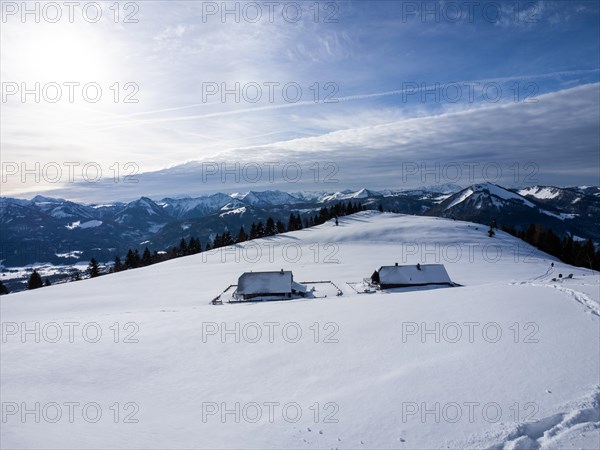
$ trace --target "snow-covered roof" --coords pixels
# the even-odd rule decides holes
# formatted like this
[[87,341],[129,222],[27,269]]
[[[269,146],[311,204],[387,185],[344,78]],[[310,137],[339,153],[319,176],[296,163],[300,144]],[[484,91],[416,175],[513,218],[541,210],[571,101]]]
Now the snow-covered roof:
[[383,285],[410,285],[433,284],[445,283],[452,284],[449,276],[443,264],[422,264],[419,269],[416,265],[383,266],[379,270],[379,282]]
[[238,280],[237,293],[242,295],[276,293],[292,293],[293,276],[291,271],[274,271],[272,272],[247,272],[241,275]]

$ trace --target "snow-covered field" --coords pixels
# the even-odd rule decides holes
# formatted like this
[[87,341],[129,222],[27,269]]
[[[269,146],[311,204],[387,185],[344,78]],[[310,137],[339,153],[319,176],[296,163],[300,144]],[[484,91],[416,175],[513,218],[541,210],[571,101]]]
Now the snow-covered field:
[[[49,279],[53,284],[60,283],[65,283],[71,280],[78,272],[84,277],[87,271],[89,263],[87,261],[68,265],[56,265],[49,263],[35,263],[24,266],[16,267],[6,267],[0,264],[0,280],[8,287],[10,292],[16,292],[27,289],[28,280],[34,270],[38,272],[43,280]],[[80,257],[81,252],[75,251],[63,254],[63,257],[77,259]]]
[[[2,403],[1,448],[424,448],[476,448],[509,449],[600,448],[600,289],[598,273],[564,264],[505,233],[489,239],[486,226],[444,219],[364,212],[319,226],[126,272],[2,297],[1,390]],[[345,295],[309,300],[215,305],[208,304],[246,271],[292,269],[296,281],[332,281]],[[380,266],[394,264],[443,263],[453,281],[464,287],[358,295],[353,287]]]

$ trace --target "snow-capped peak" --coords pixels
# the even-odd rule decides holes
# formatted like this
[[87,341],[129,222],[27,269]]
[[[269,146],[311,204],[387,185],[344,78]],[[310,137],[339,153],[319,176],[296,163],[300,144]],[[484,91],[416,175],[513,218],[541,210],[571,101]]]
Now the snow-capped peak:
[[382,194],[372,191],[363,188],[357,191],[345,190],[340,192],[336,192],[332,194],[328,194],[320,198],[320,201],[325,202],[338,201],[343,200],[362,199],[367,198],[371,196],[378,196]]
[[58,203],[65,202],[65,200],[61,198],[56,198],[46,197],[41,195],[37,195],[31,199],[29,203]]
[[253,205],[274,205],[293,204],[300,203],[301,200],[288,193],[276,190],[277,191],[266,191],[260,192],[254,191],[250,191],[246,193],[236,193],[230,194],[230,197],[239,200],[243,200],[246,204]]
[[505,206],[507,202],[512,203],[516,201],[526,206],[535,208],[535,205],[520,195],[510,191],[492,183],[487,182],[473,185],[456,194],[451,202],[446,206],[446,210],[450,209],[468,200],[472,203],[475,208],[480,208],[484,199],[488,199],[493,205],[499,208]]
[[561,189],[559,188],[548,186],[533,186],[525,188],[519,190],[517,194],[524,196],[529,196],[534,197],[540,199],[552,199],[557,197],[561,194]]

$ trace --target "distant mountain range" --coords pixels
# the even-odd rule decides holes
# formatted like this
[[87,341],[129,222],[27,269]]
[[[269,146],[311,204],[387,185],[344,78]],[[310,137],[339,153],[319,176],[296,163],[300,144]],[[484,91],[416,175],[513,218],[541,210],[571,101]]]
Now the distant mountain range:
[[155,200],[145,197],[128,203],[82,204],[62,199],[37,196],[30,200],[0,197],[0,264],[7,266],[20,266],[37,262],[69,264],[96,258],[101,261],[111,261],[116,254],[123,255],[130,248],[161,250],[177,244],[181,238],[199,237],[203,246],[218,233],[228,230],[236,235],[241,225],[248,231],[252,222],[265,221],[269,216],[286,223],[291,212],[306,217],[319,212],[319,208],[341,202],[360,203],[369,210],[381,206],[385,210],[399,213],[445,217],[489,224],[494,218],[499,226],[506,225],[523,228],[532,223],[539,223],[563,236],[568,233],[582,239],[590,238],[599,243],[600,188],[593,186],[563,188],[547,186],[534,186],[519,190],[510,190],[488,182],[463,188],[457,185],[430,186],[406,191],[377,191],[362,189],[357,191],[288,193],[279,191],[250,192],[229,194],[221,193],[195,198],[183,197]]

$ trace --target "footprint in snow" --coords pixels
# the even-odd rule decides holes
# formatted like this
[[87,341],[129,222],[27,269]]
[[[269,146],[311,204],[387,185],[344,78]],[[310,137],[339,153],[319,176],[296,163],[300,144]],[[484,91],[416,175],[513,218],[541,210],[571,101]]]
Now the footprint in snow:
[[550,390],[546,390],[546,393],[550,393],[549,394],[553,392]]
[[323,434],[323,430],[320,430],[319,433],[320,434],[322,435]]

